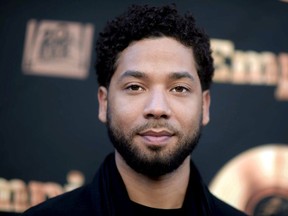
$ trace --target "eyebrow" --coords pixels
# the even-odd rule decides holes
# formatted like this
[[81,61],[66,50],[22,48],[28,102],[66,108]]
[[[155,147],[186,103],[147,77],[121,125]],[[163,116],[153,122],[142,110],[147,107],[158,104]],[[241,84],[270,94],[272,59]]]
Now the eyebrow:
[[118,81],[120,81],[127,77],[132,77],[140,79],[141,78],[147,78],[147,75],[144,73],[139,71],[129,70],[127,71],[126,71],[120,76]]
[[191,73],[184,71],[180,71],[182,72],[174,72],[169,75],[169,78],[173,80],[179,80],[177,79],[187,78],[191,80],[191,81],[195,81],[194,77]]
[[[119,78],[118,81],[120,81],[127,77],[132,77],[140,79],[145,78],[147,78],[147,76],[144,72],[131,70],[127,70],[129,71],[125,71]],[[173,72],[170,74],[169,75],[169,79],[173,80],[177,80],[181,79],[186,78],[190,79],[191,81],[195,81],[194,76],[190,73],[186,71],[182,71],[180,72]]]

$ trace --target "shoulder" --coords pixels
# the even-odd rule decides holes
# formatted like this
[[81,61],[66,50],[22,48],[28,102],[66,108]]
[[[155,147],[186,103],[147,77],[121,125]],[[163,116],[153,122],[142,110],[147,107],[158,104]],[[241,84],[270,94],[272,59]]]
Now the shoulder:
[[215,215],[223,215],[231,216],[229,215],[238,216],[245,216],[246,214],[240,211],[226,203],[216,197],[212,194],[211,195],[213,198],[214,207],[214,211]]
[[55,216],[62,215],[60,216],[67,215],[71,216],[82,215],[91,215],[88,213],[91,213],[92,209],[91,197],[90,190],[88,186],[84,186],[82,187],[74,190],[63,194],[54,198],[49,199],[46,201],[29,209],[21,215],[26,216],[35,216],[33,215],[42,216],[51,216],[51,215]]

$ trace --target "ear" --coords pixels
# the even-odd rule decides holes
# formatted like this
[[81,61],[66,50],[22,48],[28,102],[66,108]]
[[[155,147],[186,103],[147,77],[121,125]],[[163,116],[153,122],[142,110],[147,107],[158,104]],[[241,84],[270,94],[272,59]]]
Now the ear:
[[108,91],[106,87],[102,86],[101,85],[98,89],[98,102],[99,104],[98,117],[101,122],[106,123],[107,121],[107,111],[108,95]]
[[202,110],[202,125],[204,126],[208,124],[210,119],[210,104],[211,100],[210,96],[210,92],[209,90],[205,90],[202,94],[202,104],[203,102],[202,107],[203,105]]

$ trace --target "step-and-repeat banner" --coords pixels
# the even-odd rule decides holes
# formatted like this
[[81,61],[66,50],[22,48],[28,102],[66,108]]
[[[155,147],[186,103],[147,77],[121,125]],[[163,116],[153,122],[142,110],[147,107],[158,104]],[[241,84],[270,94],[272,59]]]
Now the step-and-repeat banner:
[[[54,0],[50,1],[22,0],[0,1],[0,152],[0,214],[18,213],[42,201],[80,186],[91,180],[100,163],[109,152],[113,150],[107,137],[105,127],[98,121],[97,84],[93,66],[95,59],[94,47],[97,35],[106,22],[122,12],[132,3],[152,3],[158,5],[173,2],[164,0],[144,1],[102,1],[92,0],[74,1]],[[265,1],[228,1],[196,1],[178,1],[177,6],[181,12],[192,11],[198,22],[210,35],[216,69],[212,91],[211,123],[205,128],[199,145],[192,156],[213,193],[234,206],[252,215],[288,215],[288,24],[288,1],[271,0]]]

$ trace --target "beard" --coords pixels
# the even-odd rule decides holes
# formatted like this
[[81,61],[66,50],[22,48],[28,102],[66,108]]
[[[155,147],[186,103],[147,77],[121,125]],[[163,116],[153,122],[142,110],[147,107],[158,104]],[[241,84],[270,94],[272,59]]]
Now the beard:
[[[172,172],[182,165],[184,161],[193,151],[197,145],[201,135],[201,123],[202,118],[200,116],[198,124],[195,130],[190,134],[185,134],[179,130],[176,129],[167,122],[167,120],[148,120],[145,124],[134,127],[128,134],[123,133],[123,129],[118,126],[113,126],[113,120],[109,111],[108,110],[107,119],[107,128],[109,137],[114,147],[122,157],[129,166],[135,171],[149,177],[153,178],[157,178],[164,175]],[[153,128],[165,128],[174,133],[174,135],[178,137],[178,142],[174,146],[174,148],[167,150],[161,148],[163,147],[148,147],[149,152],[145,151],[140,147],[133,143],[133,138],[142,131]]]

